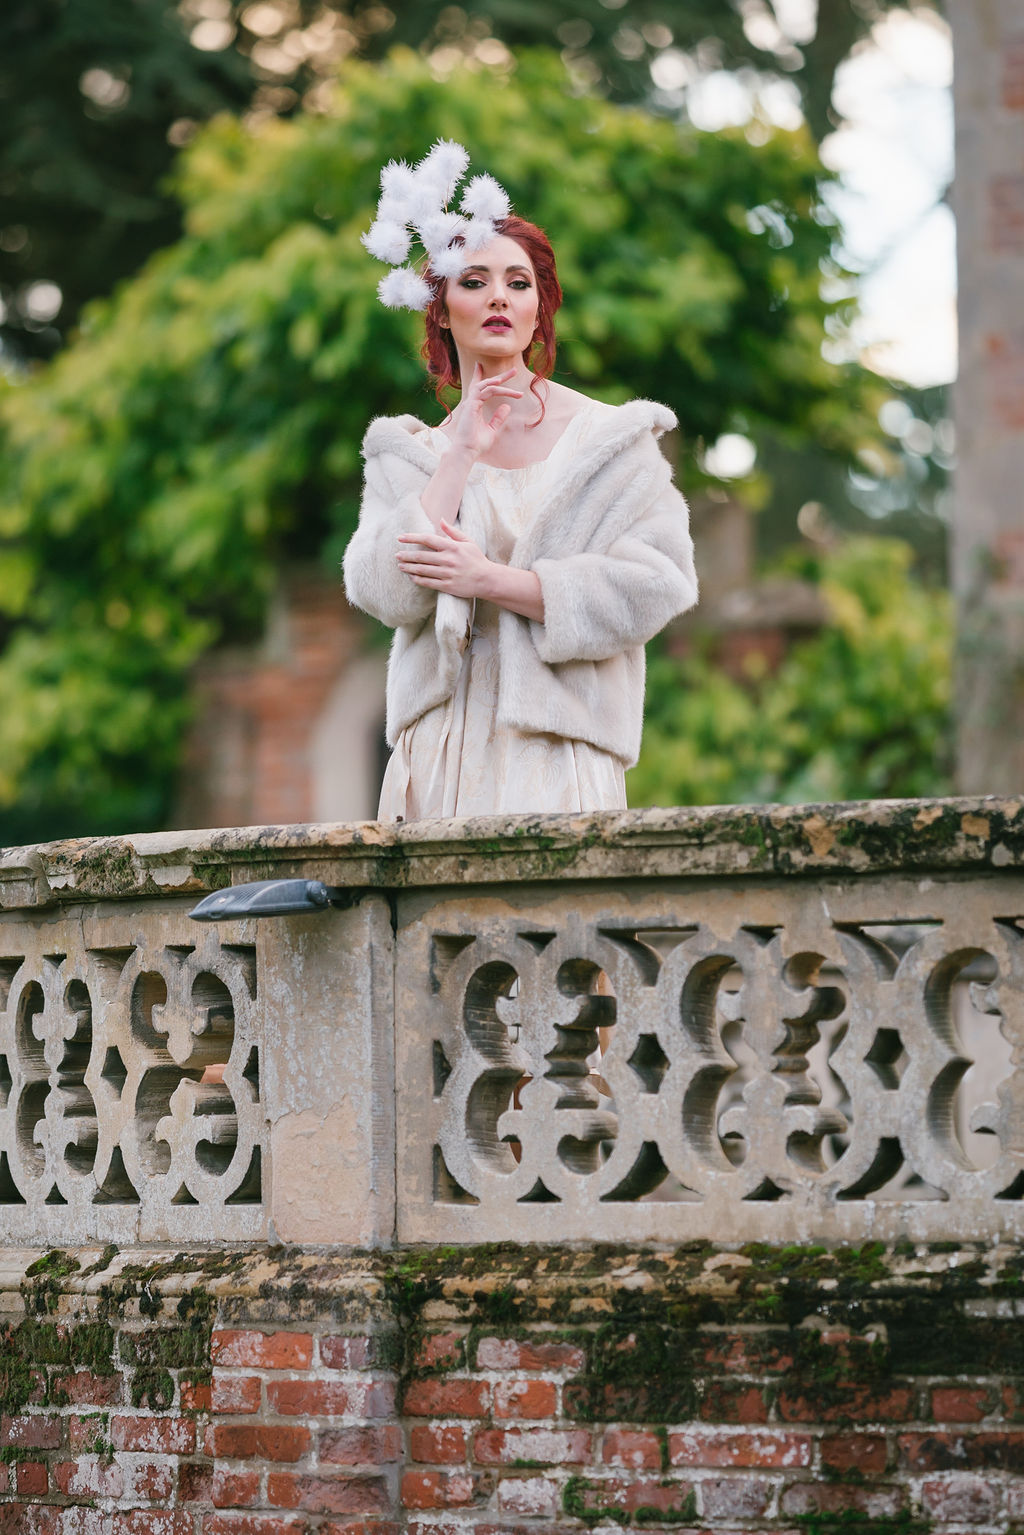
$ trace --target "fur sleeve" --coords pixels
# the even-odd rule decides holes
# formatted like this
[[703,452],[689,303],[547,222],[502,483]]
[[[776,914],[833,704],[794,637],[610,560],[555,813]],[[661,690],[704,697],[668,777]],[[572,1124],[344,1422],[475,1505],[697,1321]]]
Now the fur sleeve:
[[540,558],[531,565],[540,580],[545,610],[544,622],[530,624],[538,656],[548,664],[609,658],[648,641],[674,617],[695,605],[698,591],[686,502],[673,485],[665,487],[646,514],[627,528],[602,552],[586,551],[560,558]]
[[431,533],[432,526],[421,505],[420,493],[427,480],[393,455],[378,454],[367,458],[359,524],[345,552],[343,570],[346,593],[351,603],[391,627],[421,623],[435,608],[436,592],[416,585],[396,564],[399,534]]

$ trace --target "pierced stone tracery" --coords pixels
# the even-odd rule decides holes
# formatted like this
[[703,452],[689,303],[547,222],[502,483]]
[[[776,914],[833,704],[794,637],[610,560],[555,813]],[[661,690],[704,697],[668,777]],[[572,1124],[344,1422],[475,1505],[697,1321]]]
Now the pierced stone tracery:
[[8,1234],[40,1232],[41,1206],[63,1206],[61,1233],[67,1241],[94,1236],[152,1239],[197,1232],[194,1210],[186,1228],[178,1210],[202,1205],[211,1219],[210,1235],[244,1237],[262,1231],[260,1086],[254,949],[218,945],[214,934],[202,934],[198,944],[72,949],[63,928],[66,951],[0,956],[0,1223]]
[[[1024,1188],[1024,941],[1017,921],[979,916],[974,912],[891,922],[808,919],[742,925],[724,936],[705,920],[623,927],[605,910],[589,919],[570,909],[541,933],[490,913],[473,934],[444,931],[441,911],[421,928],[412,965],[429,942],[434,983],[428,1020],[416,1020],[435,1062],[429,1103],[418,1092],[416,1071],[399,1074],[400,1122],[433,1141],[432,1183],[415,1182],[400,1195],[400,1233],[410,1239],[438,1234],[453,1222],[463,1236],[725,1235],[788,1227],[810,1215],[814,1232],[872,1230],[881,1212],[933,1204],[919,1220],[961,1231],[976,1223],[978,1202],[1003,1206],[995,1221],[1015,1225]],[[411,1063],[419,1049],[399,1016],[400,1057]]]
[[[1024,916],[1024,802],[1010,839],[977,856],[953,837],[995,836],[996,814],[924,805],[879,810],[857,844],[840,809],[829,812],[845,839],[833,862],[809,868],[776,844],[790,821],[774,814],[772,855],[752,851],[726,813],[639,813],[574,850],[579,868],[509,833],[500,865],[474,828],[442,827],[413,861],[359,841],[360,879],[350,902],[308,916],[199,928],[187,915],[206,870],[167,862],[167,842],[139,853],[138,894],[105,887],[110,858],[104,847],[13,850],[0,889],[0,1240],[10,1245],[268,1241],[342,1243],[525,1241],[812,1241],[1024,1239]],[[900,833],[899,856],[874,857],[875,821]],[[303,852],[286,866],[330,872],[333,844],[311,865]],[[942,844],[906,842],[908,824],[926,841],[943,824]]]

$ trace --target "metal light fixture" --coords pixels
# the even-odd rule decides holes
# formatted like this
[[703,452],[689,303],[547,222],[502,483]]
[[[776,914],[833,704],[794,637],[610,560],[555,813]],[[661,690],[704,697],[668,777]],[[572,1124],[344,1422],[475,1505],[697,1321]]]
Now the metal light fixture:
[[333,907],[349,907],[352,903],[352,892],[327,885],[321,881],[304,879],[275,879],[241,884],[216,891],[203,898],[189,914],[194,920],[208,922],[236,920],[247,917],[279,916],[318,912]]

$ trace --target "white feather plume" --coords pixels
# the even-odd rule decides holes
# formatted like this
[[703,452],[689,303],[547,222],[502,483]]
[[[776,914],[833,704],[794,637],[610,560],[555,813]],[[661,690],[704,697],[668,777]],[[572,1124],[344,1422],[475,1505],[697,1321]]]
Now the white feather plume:
[[458,277],[466,265],[467,257],[486,246],[496,235],[495,221],[509,215],[509,196],[490,174],[475,175],[465,188],[461,214],[447,207],[470,162],[466,149],[455,141],[438,139],[415,168],[405,161],[390,160],[380,172],[381,195],[374,223],[360,238],[370,254],[393,267],[378,283],[378,297],[389,308],[425,309],[434,295],[434,287],[408,263],[413,237],[418,237],[428,255],[432,276],[442,279]]
[[467,185],[461,204],[462,211],[476,218],[492,220],[503,219],[509,215],[511,204],[507,193],[493,177],[485,173],[473,177]]
[[435,212],[424,219],[419,226],[419,232],[424,246],[431,257],[445,250],[456,236],[464,232],[466,221],[461,215],[455,212]]
[[404,223],[378,218],[361,237],[361,241],[368,252],[379,260],[395,265],[403,263],[408,256],[411,245],[411,236]]
[[382,195],[379,201],[376,214],[376,221],[402,225],[408,223],[408,208],[405,200],[391,193]]
[[429,283],[409,266],[395,267],[380,280],[377,291],[381,302],[388,308],[407,308],[421,311],[425,309],[433,297],[433,290]]
[[469,154],[463,146],[454,141],[438,139],[420,164],[420,170],[428,170],[429,175],[441,183],[443,191],[442,202],[446,204],[452,197],[456,187],[469,165]]
[[463,270],[466,264],[466,252],[464,246],[454,245],[431,257],[430,266],[435,276],[442,279],[450,279],[457,278]]
[[385,198],[404,203],[416,194],[416,172],[404,161],[391,160],[382,168],[380,182],[382,193]]
[[417,168],[414,186],[408,197],[406,204],[409,218],[417,227],[421,226],[423,221],[445,210],[445,184],[421,166]]
[[493,221],[487,217],[475,216],[466,223],[464,237],[465,243],[464,250],[469,253],[477,252],[489,244],[496,236],[497,232]]

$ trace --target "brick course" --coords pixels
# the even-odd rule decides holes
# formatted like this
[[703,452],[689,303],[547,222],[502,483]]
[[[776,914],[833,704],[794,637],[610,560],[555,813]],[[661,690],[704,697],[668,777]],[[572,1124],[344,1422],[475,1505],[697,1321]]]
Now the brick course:
[[[294,1326],[236,1315],[209,1333],[209,1381],[194,1357],[168,1368],[170,1399],[166,1409],[143,1406],[146,1359],[175,1355],[173,1306],[139,1343],[139,1319],[125,1315],[107,1373],[75,1358],[73,1321],[45,1345],[60,1358],[17,1377],[0,1358],[1,1420],[0,1535],[584,1535],[594,1523],[661,1527],[666,1535],[792,1535],[800,1529],[927,1527],[931,1535],[1024,1535],[1024,1426],[1019,1385],[1024,1359],[1016,1315],[960,1315],[954,1324],[964,1375],[927,1318],[896,1311],[876,1327],[868,1299],[853,1308],[862,1329],[819,1325],[828,1292],[811,1292],[785,1328],[717,1302],[711,1320],[679,1326],[671,1296],[643,1295],[643,1309],[583,1306],[567,1328],[547,1304],[494,1323],[484,1287],[438,1300],[427,1288],[422,1313],[363,1307],[365,1332],[339,1331],[340,1299],[305,1305]],[[629,1406],[632,1417],[609,1417],[608,1405]]]
[[1003,106],[1010,111],[1024,111],[1024,29],[1021,34],[1005,43],[1003,51],[1002,86],[1001,94]]
[[313,1341],[311,1334],[301,1333],[277,1332],[269,1335],[258,1331],[218,1330],[213,1332],[211,1339],[211,1358],[214,1366],[257,1368],[276,1370],[293,1368],[306,1370],[312,1361]]
[[1024,175],[997,175],[990,180],[988,189],[989,242],[993,251],[1001,255],[1020,256],[1024,251]]

